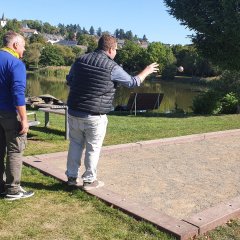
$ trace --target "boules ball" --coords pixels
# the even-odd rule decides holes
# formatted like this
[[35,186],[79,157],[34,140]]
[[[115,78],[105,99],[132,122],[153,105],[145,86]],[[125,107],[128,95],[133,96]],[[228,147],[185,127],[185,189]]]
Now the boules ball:
[[181,66],[180,66],[177,68],[178,72],[183,72],[184,70],[185,69]]

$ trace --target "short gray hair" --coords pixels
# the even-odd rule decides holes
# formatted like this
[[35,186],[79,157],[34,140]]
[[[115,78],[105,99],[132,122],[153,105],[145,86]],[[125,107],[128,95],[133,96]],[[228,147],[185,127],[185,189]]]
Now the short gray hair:
[[8,46],[10,44],[14,41],[18,41],[20,39],[24,40],[24,37],[18,33],[17,33],[13,31],[8,31],[5,35],[4,33],[3,40],[3,44],[4,46]]

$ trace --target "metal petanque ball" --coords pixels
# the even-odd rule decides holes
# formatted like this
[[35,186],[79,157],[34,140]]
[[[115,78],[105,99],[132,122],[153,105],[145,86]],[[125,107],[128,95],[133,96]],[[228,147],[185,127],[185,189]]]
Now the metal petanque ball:
[[185,69],[181,66],[180,66],[176,69],[180,72],[183,72],[184,70]]

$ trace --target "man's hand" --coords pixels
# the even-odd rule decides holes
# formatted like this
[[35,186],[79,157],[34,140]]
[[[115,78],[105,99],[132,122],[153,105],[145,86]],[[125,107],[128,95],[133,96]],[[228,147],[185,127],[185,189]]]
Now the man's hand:
[[27,133],[29,129],[29,125],[27,120],[23,120],[25,121],[21,121],[21,125],[22,127],[20,132],[19,133],[19,134],[23,135],[21,134],[26,134]]
[[148,72],[148,75],[154,72],[158,72],[160,70],[158,69],[159,63],[158,65],[155,61],[155,63],[153,63],[149,65],[145,68]]
[[142,84],[142,82],[143,82],[148,75],[152,73],[160,71],[159,70],[158,68],[159,64],[155,62],[149,65],[141,72],[137,75],[140,79]]
[[21,123],[21,127],[22,126],[20,131],[19,134],[26,134],[28,132],[29,128],[28,120],[27,119],[26,107],[25,105],[23,106],[16,106],[18,113]]

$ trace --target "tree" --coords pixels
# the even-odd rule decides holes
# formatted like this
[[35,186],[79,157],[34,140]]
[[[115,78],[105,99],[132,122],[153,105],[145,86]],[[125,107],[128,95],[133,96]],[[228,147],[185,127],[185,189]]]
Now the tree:
[[87,30],[86,31],[85,27],[83,27],[82,32],[82,34],[89,34]]
[[45,47],[42,51],[40,59],[40,64],[44,66],[61,66],[65,64],[64,59],[64,57],[59,52],[59,51],[58,47],[54,47],[56,46],[49,44],[45,46]]
[[119,35],[119,29],[116,29],[114,33],[114,35],[116,38],[120,38]]
[[96,33],[97,33],[97,36],[101,37],[102,36],[102,32],[101,27],[99,27]]
[[137,72],[147,65],[148,64],[150,64],[150,62],[146,62],[147,60],[146,54],[146,50],[140,47],[138,44],[128,40],[126,40],[124,45],[117,55],[115,61],[122,65],[124,69],[133,73],[133,72]]
[[67,30],[64,24],[60,24],[59,22],[58,26],[59,30],[59,33],[63,36],[65,36],[67,34]]
[[26,50],[24,54],[24,61],[28,68],[31,65],[38,67],[38,62],[39,64],[41,53],[42,48],[43,50],[43,44],[42,44],[38,42],[34,42],[26,47]]
[[69,40],[75,40],[76,39],[76,35],[75,32],[71,31],[69,31],[66,36],[66,39]]
[[0,48],[3,47],[3,38],[4,34],[8,31],[6,30],[2,30],[4,29],[0,28]]
[[41,21],[35,20],[24,20],[23,22],[27,24],[28,27],[32,29],[36,29],[38,32],[42,32],[43,25]]
[[125,37],[125,33],[123,29],[120,29],[118,33],[118,36],[116,36],[120,39],[124,39]]
[[46,41],[44,37],[42,36],[44,35],[38,34],[34,34],[29,38],[29,42],[32,43],[39,43],[46,44]]
[[171,48],[162,44],[163,43],[157,42],[153,42],[148,45],[147,52],[148,56],[147,54],[148,61],[149,63],[153,62],[157,62],[159,65],[159,72],[162,73],[163,69],[167,66],[173,64],[175,64],[176,60],[175,56],[174,56]]
[[81,56],[83,53],[84,55],[84,51],[78,46],[74,46],[73,45],[72,50],[75,55],[75,58],[77,58]]
[[56,44],[54,47],[56,48],[59,55],[64,59],[64,64],[62,65],[66,65],[68,66],[72,65],[73,61],[74,62],[76,55],[74,53],[72,48],[70,47],[59,45]]
[[95,37],[93,36],[89,36],[88,39],[88,46],[87,50],[88,54],[89,52],[93,52],[97,47],[97,42]]
[[90,35],[95,35],[95,31],[92,25],[89,30]]
[[78,41],[78,45],[82,45],[87,46],[87,52],[91,52],[94,51],[97,47],[97,41],[95,37],[91,35],[85,34],[81,34],[80,36],[79,34],[77,41]]
[[132,40],[133,40],[133,35],[131,29],[129,32],[128,30],[125,34],[125,39]]
[[148,40],[145,34],[144,33],[142,40],[144,41],[148,41]]
[[240,55],[240,5],[239,0],[199,0],[164,0],[165,4],[169,8],[168,12],[178,20],[180,21],[182,25],[187,26],[190,30],[194,30],[196,34],[192,35],[192,39],[200,53],[215,64],[220,65],[223,69],[236,70],[240,70],[240,63],[239,59]]
[[86,34],[81,34],[77,35],[78,46],[79,45],[89,46],[88,45],[88,35]]
[[17,32],[19,32],[21,27],[21,23],[16,19],[12,19],[14,20],[9,20],[6,25],[5,25],[3,29],[8,31],[11,30]]

